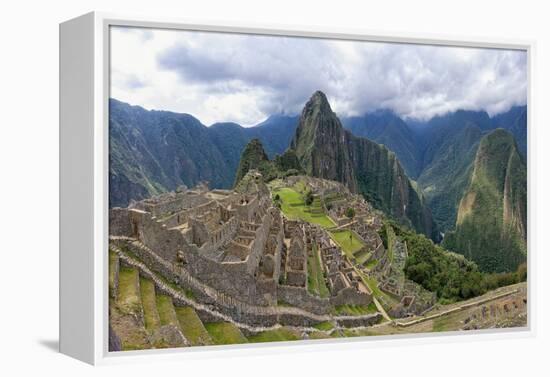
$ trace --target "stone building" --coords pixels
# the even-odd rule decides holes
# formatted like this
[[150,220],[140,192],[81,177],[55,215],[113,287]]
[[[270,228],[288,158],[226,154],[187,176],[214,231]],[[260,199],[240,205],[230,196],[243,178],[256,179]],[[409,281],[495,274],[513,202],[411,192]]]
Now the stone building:
[[[310,224],[285,218],[277,207],[273,205],[268,188],[257,171],[250,171],[235,190],[208,190],[204,184],[192,189],[182,187],[174,192],[133,203],[127,208],[114,208],[110,210],[109,229],[111,242],[126,242],[125,246],[148,251],[141,257],[151,270],[185,289],[190,278],[200,281],[201,285],[213,291],[216,295],[193,292],[200,301],[204,296],[205,303],[216,305],[210,298],[214,296],[226,301],[261,307],[275,306],[281,301],[319,313],[329,313],[334,306],[346,303],[365,305],[371,302],[371,293],[354,273],[352,267],[331,240],[326,231]],[[317,257],[315,253],[319,253],[323,278],[330,290],[332,296],[324,299],[308,292],[308,257]]]

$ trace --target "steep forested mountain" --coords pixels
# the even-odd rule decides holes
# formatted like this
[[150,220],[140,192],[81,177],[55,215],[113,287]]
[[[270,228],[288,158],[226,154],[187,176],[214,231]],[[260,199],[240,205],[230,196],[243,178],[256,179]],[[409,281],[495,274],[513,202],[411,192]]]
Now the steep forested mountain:
[[412,129],[398,116],[393,112],[389,110],[378,110],[364,115],[360,117],[354,117],[342,118],[342,124],[356,136],[367,138],[385,146],[397,155],[405,171],[410,178],[416,179],[418,176],[422,167],[420,159],[421,151],[416,135]]
[[473,163],[479,142],[484,135],[496,128],[505,128],[513,134],[517,142],[520,153],[526,157],[527,119],[527,106],[514,106],[507,112],[491,117],[484,111],[469,111],[459,110],[424,121],[412,120],[405,122],[389,110],[381,110],[366,114],[362,117],[343,118],[344,125],[357,136],[363,136],[385,145],[396,154],[408,175],[416,179],[432,212],[435,221],[443,232],[454,228],[458,204],[467,186],[473,167]]
[[241,153],[246,144],[253,138],[260,139],[270,157],[283,152],[288,146],[296,127],[297,117],[279,115],[271,117],[257,127],[245,128],[233,123],[222,123],[207,127],[191,115],[162,111],[148,111],[140,107],[129,105],[111,98],[110,103],[110,178],[110,206],[126,206],[132,198],[137,200],[170,190],[182,184],[192,186],[202,180],[209,181],[211,187],[230,188],[233,184]]
[[295,175],[303,172],[295,152],[291,149],[286,150],[283,154],[274,156],[276,157],[272,160],[269,159],[260,140],[255,138],[250,141],[245,147],[241,154],[239,163],[235,178],[234,187],[237,187],[239,183],[251,169],[259,170],[266,182],[276,178],[282,178],[288,175]]
[[484,133],[492,128],[492,121],[486,112],[466,111],[461,110],[441,116],[434,117],[428,123],[421,138],[422,158],[422,170],[418,178],[418,182],[424,193],[427,202],[432,210],[434,218],[444,232],[454,227],[458,203],[466,188],[471,172],[471,167],[479,141]]
[[313,176],[343,182],[351,191],[363,194],[369,202],[401,221],[407,223],[418,231],[436,239],[438,235],[429,210],[424,204],[420,193],[418,193],[404,171],[397,157],[385,147],[367,139],[354,136],[350,131],[344,129],[339,119],[332,110],[323,92],[316,92],[304,107],[291,145],[306,173]]
[[526,259],[527,209],[527,185],[525,161],[519,152],[513,134],[498,128],[482,138],[476,154],[472,172],[468,187],[460,202],[456,223],[456,230],[446,234],[443,243],[445,247],[463,254],[474,261],[485,271],[512,271]]

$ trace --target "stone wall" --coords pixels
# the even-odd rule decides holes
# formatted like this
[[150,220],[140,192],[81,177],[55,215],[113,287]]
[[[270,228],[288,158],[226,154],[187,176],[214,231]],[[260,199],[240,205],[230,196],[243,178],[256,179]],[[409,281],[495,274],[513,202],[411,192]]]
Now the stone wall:
[[156,252],[160,256],[164,259],[173,263],[176,259],[177,250],[187,246],[187,242],[183,235],[179,230],[169,229],[163,224],[159,222],[148,213],[135,210],[129,210],[129,215],[133,230],[133,236],[135,237],[145,245]]
[[[239,297],[245,302],[257,305],[272,305],[274,292],[269,295],[265,296],[265,292],[258,292],[257,279],[256,279],[259,262],[264,251],[266,241],[271,224],[272,217],[269,213],[264,216],[264,222],[257,228],[249,256],[245,261],[221,263],[208,258],[203,251],[195,245],[189,244],[180,231],[169,229],[163,224],[152,217],[149,213],[133,209],[135,210],[119,210],[114,218],[120,231],[112,235],[122,235],[136,238],[147,247],[152,250],[169,263],[174,263],[179,249],[185,261],[185,266],[192,276],[197,276],[206,284],[216,289],[235,297]],[[128,223],[125,219],[124,212],[129,219],[132,231],[128,232]],[[228,226],[237,227],[237,223],[233,220]],[[157,271],[165,276],[168,271]]]
[[278,288],[278,297],[279,301],[293,306],[298,307],[316,314],[328,314],[331,310],[331,303],[329,298],[322,298],[309,294],[305,288],[295,287],[284,285],[280,285]]
[[344,327],[350,327],[371,326],[380,322],[383,318],[382,314],[377,312],[377,313],[362,316],[348,317],[338,317],[337,320],[338,325]]
[[257,197],[250,199],[245,199],[249,201],[243,204],[239,203],[236,204],[236,211],[239,218],[249,222],[253,222],[255,213],[258,209],[259,203]]
[[226,222],[222,225],[216,231],[212,233],[207,235],[207,241],[202,247],[202,249],[211,252],[219,248],[235,237],[239,224],[238,218],[232,217]]
[[171,215],[165,216],[162,220],[167,226],[169,228],[175,227],[184,224],[189,221],[190,218],[199,214],[210,211],[217,207],[219,205],[214,201],[209,201],[198,206],[184,209]]
[[372,295],[371,295],[357,291],[357,289],[353,287],[348,287],[339,291],[336,296],[331,297],[331,304],[335,306],[343,305],[347,304],[354,305],[368,306],[372,301]]
[[172,200],[162,202],[149,206],[148,205],[146,209],[150,212],[156,217],[162,216],[168,213],[174,213],[182,211],[184,209],[197,207],[207,202],[209,200],[201,195],[191,192],[181,193],[176,194],[176,197]]
[[262,256],[265,250],[267,240],[272,222],[272,216],[269,212],[262,218],[262,224],[256,229],[255,233],[254,240],[251,246],[251,250],[247,260],[247,270],[248,274],[253,275],[257,275],[258,267]]
[[112,208],[109,212],[109,235],[116,236],[132,237],[132,227],[128,213],[128,209],[124,208]]

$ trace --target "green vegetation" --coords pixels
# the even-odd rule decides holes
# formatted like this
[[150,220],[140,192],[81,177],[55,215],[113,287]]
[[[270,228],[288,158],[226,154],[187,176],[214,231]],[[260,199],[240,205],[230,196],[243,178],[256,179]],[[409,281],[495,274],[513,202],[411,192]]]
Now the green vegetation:
[[326,331],[328,331],[334,329],[334,326],[332,322],[327,321],[314,325],[313,327],[319,330]]
[[214,344],[218,345],[235,344],[247,343],[248,341],[237,327],[231,323],[227,322],[217,322],[213,323],[208,323],[204,324],[204,326],[208,332],[214,342]]
[[482,138],[476,155],[473,178],[460,203],[455,231],[446,234],[443,244],[444,248],[459,252],[477,263],[481,270],[488,272],[498,272],[513,271],[526,260],[527,247],[525,237],[527,204],[526,166],[516,147],[513,135],[504,130],[498,129]]
[[337,306],[335,308],[335,314],[338,315],[356,315],[354,316],[361,315],[373,314],[379,311],[373,301],[368,306],[354,305],[349,305],[349,304]]
[[308,255],[308,261],[307,265],[308,269],[308,291],[313,294],[319,296],[323,298],[328,297],[330,293],[326,285],[317,246],[318,245],[314,244],[312,249],[312,253]]
[[109,251],[109,290],[113,290],[115,286],[115,271],[117,266],[116,266],[118,262],[118,257],[114,251],[110,250]]
[[352,207],[348,207],[345,212],[345,214],[348,218],[353,219],[355,216],[355,209]]
[[299,332],[284,327],[279,329],[266,331],[255,334],[248,337],[248,340],[253,343],[260,342],[290,341],[297,340],[301,339]]
[[166,325],[171,324],[179,327],[179,323],[173,304],[171,296],[162,295],[157,295],[156,299],[157,307],[161,325]]
[[119,284],[117,300],[117,307],[125,314],[132,314],[141,311],[141,302],[139,286],[139,274],[137,270],[133,268],[121,267],[119,273]]
[[392,226],[387,224],[385,224],[383,228],[382,228],[380,232],[384,234],[383,241],[384,239],[384,245],[388,252],[388,254],[390,262],[393,262],[394,256],[394,246],[396,239],[395,233]]
[[378,264],[378,260],[374,259],[370,260],[365,266],[367,268],[370,270],[371,270]]
[[354,233],[348,230],[344,230],[340,231],[335,231],[329,232],[334,241],[341,247],[344,252],[351,260],[355,259],[354,254],[363,248],[364,244]]
[[478,296],[490,290],[498,287],[515,283],[526,277],[524,270],[512,273],[488,274],[480,271],[475,263],[458,254],[450,252],[435,244],[424,236],[402,228],[393,222],[388,222],[393,228],[397,236],[407,243],[409,255],[405,264],[405,273],[407,278],[421,285],[426,289],[436,293],[438,298],[444,302],[453,302]]
[[147,330],[152,331],[156,329],[161,326],[159,315],[157,310],[155,288],[154,284],[151,280],[140,278],[140,284],[141,298],[144,312],[145,326]]
[[281,202],[281,209],[286,216],[292,219],[298,219],[319,225],[325,228],[331,228],[335,225],[326,214],[323,213],[321,205],[319,201],[314,201],[310,207],[306,206],[303,196],[293,188],[284,188],[278,188],[274,189],[274,193],[279,195]]
[[193,308],[189,307],[177,307],[175,309],[176,315],[183,333],[187,340],[193,345],[209,345],[213,343],[211,338],[199,317]]
[[300,164],[295,152],[291,149],[287,149],[285,152],[280,155],[276,155],[274,159],[274,163],[276,167],[279,172],[279,177],[284,177],[292,175],[298,175],[304,172]]
[[261,173],[265,182],[268,182],[277,178],[282,178],[291,175],[296,175],[302,172],[300,165],[295,153],[291,150],[288,150],[281,155],[275,156],[274,160],[270,161],[266,153],[260,140],[255,138],[250,141],[245,147],[241,155],[235,178],[234,186],[236,187],[249,170],[256,169]]
[[[327,339],[332,337],[336,337],[333,335],[328,335],[325,333],[321,331],[315,331],[317,332],[312,332],[308,335],[308,339],[314,340],[317,339]],[[337,334],[337,332],[333,332],[333,334]]]
[[466,121],[460,124],[456,124],[455,131],[450,130],[446,131],[441,130],[428,149],[427,165],[417,180],[423,191],[427,202],[431,208],[434,219],[442,231],[446,233],[455,227],[458,205],[468,185],[473,169],[473,163],[482,133],[481,129],[475,123]]
[[371,257],[372,253],[367,248],[363,248],[363,249],[356,253],[354,255],[358,264],[363,265],[364,265],[367,260]]

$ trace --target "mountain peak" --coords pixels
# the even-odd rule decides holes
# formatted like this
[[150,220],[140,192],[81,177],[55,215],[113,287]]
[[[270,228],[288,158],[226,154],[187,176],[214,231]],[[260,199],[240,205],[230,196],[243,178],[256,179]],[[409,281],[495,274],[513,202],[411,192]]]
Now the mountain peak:
[[252,169],[260,169],[261,165],[269,160],[266,153],[260,140],[254,137],[245,147],[242,153],[238,169],[236,175],[234,186],[236,186],[245,175]]
[[316,109],[323,112],[327,111],[332,113],[332,110],[325,94],[322,91],[318,90],[313,93],[313,94],[309,100],[306,104],[304,108],[304,112],[309,112]]
[[344,129],[338,117],[332,110],[324,93],[317,90],[305,105],[291,145],[301,166],[307,175],[340,182],[353,192],[361,194],[375,206],[426,235],[438,238],[429,210],[424,206],[421,199],[393,153],[386,148],[367,139],[355,137],[348,131]]

